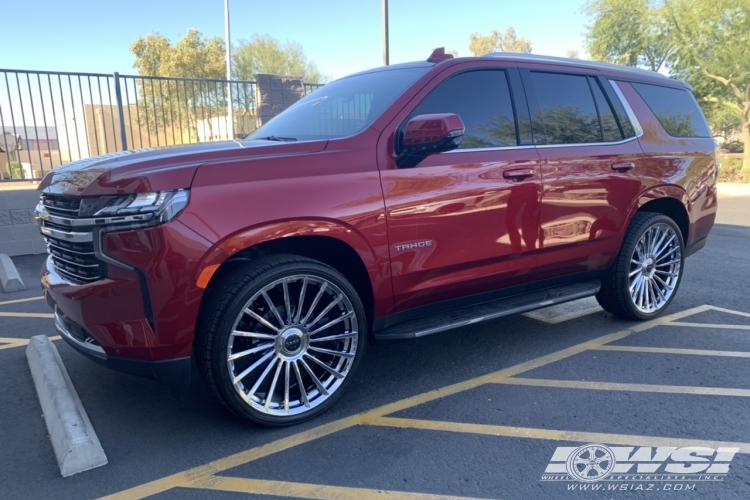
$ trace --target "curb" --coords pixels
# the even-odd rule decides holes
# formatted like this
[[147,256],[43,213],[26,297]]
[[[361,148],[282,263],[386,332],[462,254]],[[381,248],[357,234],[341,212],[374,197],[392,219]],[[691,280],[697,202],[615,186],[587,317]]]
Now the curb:
[[10,257],[6,254],[0,254],[0,285],[4,292],[12,292],[24,290],[25,288],[23,281],[22,281],[18,272]]
[[38,335],[31,338],[26,350],[26,355],[42,409],[46,425],[62,476],[65,477],[107,464],[108,460],[65,368],[56,347],[45,335]]

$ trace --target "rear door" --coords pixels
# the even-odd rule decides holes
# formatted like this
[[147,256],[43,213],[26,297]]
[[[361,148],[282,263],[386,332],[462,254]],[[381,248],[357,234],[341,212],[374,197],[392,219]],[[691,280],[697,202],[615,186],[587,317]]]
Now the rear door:
[[531,113],[534,139],[540,156],[543,187],[540,220],[540,243],[538,279],[542,279],[603,269],[609,266],[616,255],[629,208],[641,190],[640,170],[642,152],[633,126],[627,118],[611,84],[594,72],[569,68],[559,71],[519,63]]
[[[536,268],[541,181],[538,156],[531,142],[529,117],[521,83],[515,66],[469,63],[451,68],[428,84],[409,104],[381,136],[378,156],[386,207],[393,284],[397,311],[524,283]],[[395,165],[394,138],[397,130],[411,117],[428,113],[456,113],[463,119],[466,130],[461,146],[453,151],[428,157],[414,168],[400,169]]]

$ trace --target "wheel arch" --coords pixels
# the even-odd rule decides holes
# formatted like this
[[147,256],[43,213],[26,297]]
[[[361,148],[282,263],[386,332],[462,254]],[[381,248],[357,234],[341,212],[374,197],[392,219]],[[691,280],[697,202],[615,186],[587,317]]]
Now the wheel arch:
[[365,238],[353,229],[332,221],[303,220],[299,221],[284,221],[243,230],[220,241],[217,245],[228,257],[216,268],[206,286],[207,293],[237,266],[262,256],[282,254],[302,256],[321,262],[334,268],[349,280],[359,295],[366,312],[369,326],[371,327],[375,308],[375,294],[374,283],[381,281],[385,278],[380,275],[377,256]]
[[629,215],[627,229],[635,214],[641,212],[660,213],[669,217],[677,224],[681,231],[686,246],[690,236],[690,207],[688,195],[683,189],[677,186],[658,186],[650,189],[640,195],[633,207]]

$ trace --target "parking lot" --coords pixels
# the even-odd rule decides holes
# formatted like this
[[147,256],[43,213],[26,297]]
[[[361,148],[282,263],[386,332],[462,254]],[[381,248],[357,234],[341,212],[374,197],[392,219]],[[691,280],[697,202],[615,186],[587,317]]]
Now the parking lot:
[[[191,387],[176,392],[148,380],[108,371],[81,357],[61,341],[55,342],[110,461],[106,466],[63,479],[58,471],[24,353],[28,337],[40,334],[56,337],[50,314],[35,280],[42,259],[33,256],[14,259],[27,284],[27,291],[0,295],[0,497],[92,498],[110,495],[114,498],[271,498],[290,497],[331,499],[447,496],[485,498],[570,498],[588,495],[607,498],[748,498],[750,494],[750,264],[750,196],[722,197],[719,218],[705,249],[689,259],[680,291],[664,317],[645,323],[619,321],[601,311],[578,316],[566,307],[550,320],[518,315],[420,339],[370,346],[351,387],[328,413],[302,425],[280,429],[257,428],[233,417],[212,399],[197,374]],[[613,446],[739,448],[726,477],[716,480],[603,481],[584,492],[577,482],[542,480],[557,447],[577,447],[590,442]]]

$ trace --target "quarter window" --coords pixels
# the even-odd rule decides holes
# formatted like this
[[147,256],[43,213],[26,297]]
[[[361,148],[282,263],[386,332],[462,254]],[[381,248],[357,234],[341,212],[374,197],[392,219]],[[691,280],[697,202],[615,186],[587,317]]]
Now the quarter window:
[[691,93],[686,90],[639,83],[632,83],[633,86],[649,107],[669,135],[676,137],[711,137],[710,131],[696,102]]
[[482,70],[458,74],[442,82],[423,99],[411,114],[410,118],[416,115],[434,113],[453,113],[459,115],[465,125],[465,134],[458,149],[488,148],[514,146],[518,145],[516,125],[510,91],[505,71],[501,70]]

